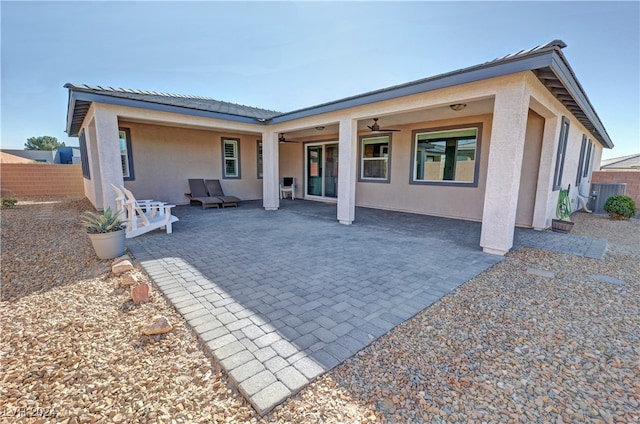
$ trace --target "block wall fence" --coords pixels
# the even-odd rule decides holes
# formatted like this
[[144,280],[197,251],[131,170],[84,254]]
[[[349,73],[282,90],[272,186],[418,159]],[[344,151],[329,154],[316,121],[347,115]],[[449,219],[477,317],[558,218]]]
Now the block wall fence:
[[3,196],[10,196],[14,197],[25,196],[84,196],[84,186],[81,165],[39,164],[30,164],[4,164],[0,165],[0,184]]
[[626,195],[635,200],[636,204],[640,207],[640,171],[633,170],[631,171],[599,171],[593,172],[592,183],[626,183]]

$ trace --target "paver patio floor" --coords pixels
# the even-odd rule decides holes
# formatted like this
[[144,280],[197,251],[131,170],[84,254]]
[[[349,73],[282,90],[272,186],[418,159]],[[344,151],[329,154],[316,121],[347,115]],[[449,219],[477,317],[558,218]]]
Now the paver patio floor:
[[[174,214],[180,218],[171,235],[159,231],[128,240],[128,247],[159,287],[205,342],[239,388],[259,413],[265,413],[322,374],[342,362],[397,325],[410,318],[448,293],[501,260],[501,257],[483,253],[479,247],[480,223],[394,212],[357,208],[355,225],[345,226],[336,222],[336,205],[298,200],[283,200],[279,211],[263,211],[260,202],[244,202],[240,207],[221,210],[184,206],[174,208]],[[527,245],[594,257],[603,257],[607,243],[597,239],[529,230],[516,230],[516,245]]]

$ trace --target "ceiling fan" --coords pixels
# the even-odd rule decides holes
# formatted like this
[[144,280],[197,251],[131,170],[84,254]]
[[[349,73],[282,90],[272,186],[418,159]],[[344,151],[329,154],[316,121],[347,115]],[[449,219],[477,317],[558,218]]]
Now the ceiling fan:
[[279,143],[299,143],[298,141],[288,140],[285,137],[284,133],[280,133],[278,139]]
[[373,132],[392,132],[399,131],[401,130],[393,129],[383,129],[379,127],[378,120],[380,118],[373,118],[374,122],[373,125],[369,126],[366,126]]

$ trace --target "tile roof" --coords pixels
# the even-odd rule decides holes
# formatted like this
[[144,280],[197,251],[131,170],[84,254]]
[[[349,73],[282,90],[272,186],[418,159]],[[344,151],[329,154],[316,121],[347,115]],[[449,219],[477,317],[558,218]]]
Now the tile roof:
[[477,65],[422,79],[284,113],[225,102],[198,96],[186,96],[149,91],[86,85],[82,84],[66,84],[70,94],[67,129],[70,136],[77,136],[91,101],[103,101],[126,105],[129,101],[133,107],[147,107],[158,110],[168,110],[181,113],[187,113],[251,123],[278,123],[300,118],[400,97],[523,71],[532,71],[545,86],[595,137],[604,146],[611,148],[613,144],[585,92],[561,51],[566,45],[562,40],[554,40],[546,44],[500,57]]
[[180,107],[240,116],[261,119],[268,119],[276,115],[280,114],[280,112],[248,106],[216,100],[208,97],[174,94],[154,91],[140,90],[133,89],[68,83],[63,87],[79,92],[107,95],[107,96],[175,106]]

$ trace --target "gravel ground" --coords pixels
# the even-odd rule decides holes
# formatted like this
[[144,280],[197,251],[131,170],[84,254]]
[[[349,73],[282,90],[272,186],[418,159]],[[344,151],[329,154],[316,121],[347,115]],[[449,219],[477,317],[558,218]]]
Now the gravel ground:
[[[614,221],[585,214],[574,214],[574,233],[607,238],[612,246],[603,261],[523,248],[394,330],[319,379],[265,417],[259,418],[199,343],[183,320],[155,289],[149,304],[133,306],[120,278],[109,273],[109,262],[95,259],[88,240],[77,224],[80,211],[90,208],[84,199],[48,204],[42,199],[21,203],[14,209],[2,210],[2,285],[0,357],[3,373],[0,388],[0,422],[35,422],[29,415],[52,414],[42,422],[237,422],[346,423],[383,422],[596,422],[613,423],[640,422],[640,221]],[[141,328],[155,316],[164,314],[175,327],[165,336],[141,337]],[[627,281],[622,285],[605,283],[589,275],[600,274]],[[526,273],[527,267],[555,272],[554,279]],[[144,282],[148,277],[137,270],[136,277]]]

